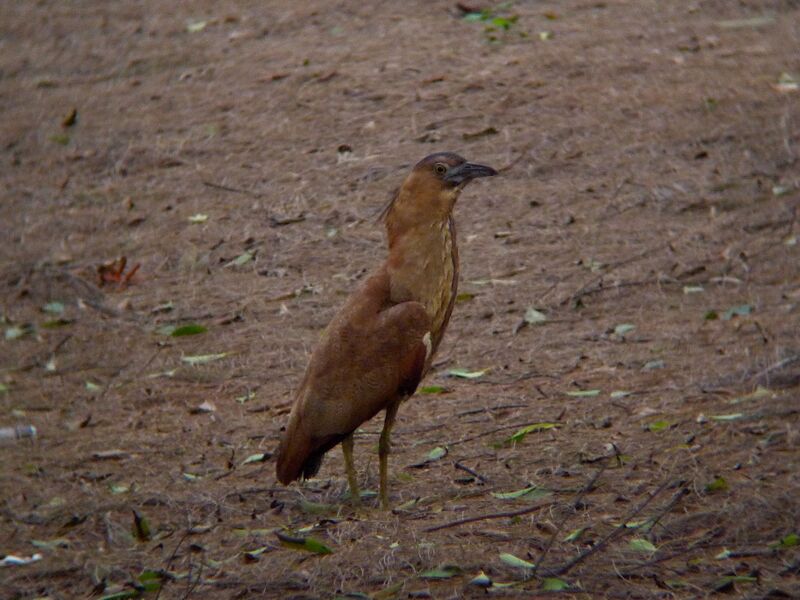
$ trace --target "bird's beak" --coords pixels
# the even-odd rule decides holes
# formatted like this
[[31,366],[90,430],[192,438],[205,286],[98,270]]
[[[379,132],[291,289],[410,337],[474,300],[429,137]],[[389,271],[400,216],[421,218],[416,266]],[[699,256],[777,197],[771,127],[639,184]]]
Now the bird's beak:
[[474,163],[465,162],[455,167],[451,168],[445,176],[443,181],[455,186],[463,186],[474,178],[493,176],[499,174],[496,170],[488,166]]

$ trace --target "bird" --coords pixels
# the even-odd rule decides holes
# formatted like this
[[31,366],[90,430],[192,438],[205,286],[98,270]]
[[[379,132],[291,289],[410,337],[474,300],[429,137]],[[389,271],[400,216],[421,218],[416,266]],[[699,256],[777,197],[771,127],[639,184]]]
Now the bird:
[[276,473],[278,481],[286,485],[297,479],[313,477],[319,470],[325,454],[341,442],[352,505],[360,505],[360,494],[353,458],[354,430],[385,409],[384,423],[378,446],[381,508],[389,509],[387,474],[391,432],[400,404],[413,395],[420,381],[427,373],[447,327],[457,296],[459,265],[453,209],[464,187],[473,179],[498,175],[493,167],[469,162],[453,152],[439,152],[427,156],[414,165],[382,213],[388,244],[388,257],[347,300],[322,333],[309,361],[276,452]]

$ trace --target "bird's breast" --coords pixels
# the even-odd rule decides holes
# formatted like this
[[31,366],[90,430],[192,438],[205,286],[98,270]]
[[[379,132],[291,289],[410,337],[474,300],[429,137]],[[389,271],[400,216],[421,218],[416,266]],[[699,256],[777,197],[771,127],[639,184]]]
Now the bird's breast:
[[458,260],[453,223],[449,220],[442,223],[435,223],[412,233],[394,248],[388,264],[391,280],[391,298],[394,303],[413,300],[423,304],[431,320],[432,328],[432,348],[434,353],[438,346],[450,316],[457,290]]

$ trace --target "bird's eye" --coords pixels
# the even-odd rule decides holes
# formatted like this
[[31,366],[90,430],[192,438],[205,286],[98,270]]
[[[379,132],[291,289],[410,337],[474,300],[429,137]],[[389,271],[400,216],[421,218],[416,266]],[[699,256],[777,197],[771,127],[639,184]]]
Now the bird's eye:
[[436,163],[434,166],[434,172],[439,175],[444,175],[447,171],[447,166],[442,163]]

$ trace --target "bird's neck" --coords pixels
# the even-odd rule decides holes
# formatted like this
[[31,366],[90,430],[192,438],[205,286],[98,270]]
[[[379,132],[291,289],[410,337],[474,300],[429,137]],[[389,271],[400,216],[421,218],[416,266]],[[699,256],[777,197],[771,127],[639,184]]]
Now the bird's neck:
[[435,350],[443,334],[452,310],[457,291],[458,277],[458,257],[453,219],[448,219],[416,225],[401,231],[389,229],[389,255],[386,266],[390,279],[391,302],[417,301],[424,305],[431,319],[433,348]]

